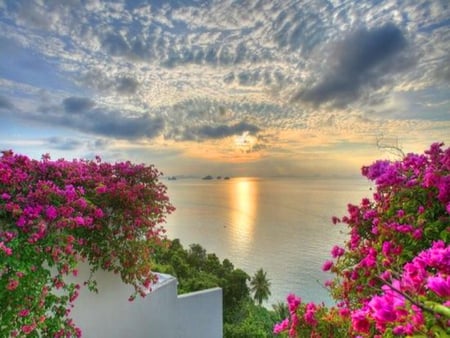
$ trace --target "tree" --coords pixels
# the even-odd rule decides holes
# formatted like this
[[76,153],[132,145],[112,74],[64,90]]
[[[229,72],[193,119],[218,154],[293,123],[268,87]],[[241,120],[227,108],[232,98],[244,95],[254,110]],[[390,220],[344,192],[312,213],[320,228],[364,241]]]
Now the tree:
[[259,305],[261,305],[263,301],[268,299],[271,294],[270,290],[270,286],[271,284],[267,278],[266,273],[261,267],[255,274],[252,278],[250,282],[251,290],[254,295],[254,299],[258,302]]
[[289,316],[289,309],[287,304],[283,302],[279,301],[277,303],[273,304],[272,305],[273,312],[277,319],[277,321],[281,321]]

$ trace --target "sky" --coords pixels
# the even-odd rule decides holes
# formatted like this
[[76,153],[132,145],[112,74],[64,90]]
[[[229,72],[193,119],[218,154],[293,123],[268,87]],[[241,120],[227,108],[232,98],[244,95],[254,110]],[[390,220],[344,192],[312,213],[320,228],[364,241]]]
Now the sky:
[[92,158],[97,155],[110,162],[129,160],[136,163],[153,164],[166,175],[285,176],[331,175],[335,176],[358,175],[361,167],[381,158],[397,158],[390,149],[421,153],[433,142],[450,143],[450,0],[392,0],[380,1],[319,0],[215,1],[187,0],[168,1],[138,0],[0,0],[0,147],[38,159],[47,152],[54,159]]

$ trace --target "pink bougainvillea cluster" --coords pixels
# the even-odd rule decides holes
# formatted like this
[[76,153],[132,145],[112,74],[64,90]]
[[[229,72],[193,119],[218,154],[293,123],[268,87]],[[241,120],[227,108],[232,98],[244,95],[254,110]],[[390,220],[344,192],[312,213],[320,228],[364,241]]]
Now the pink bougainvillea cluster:
[[[399,161],[377,161],[370,166],[362,168],[362,174],[375,183],[376,189],[372,200],[364,198],[359,205],[348,205],[348,215],[341,219],[334,217],[333,223],[345,223],[349,230],[349,238],[344,247],[334,246],[331,251],[332,259],[325,262],[322,269],[334,273],[335,279],[326,283],[337,303],[336,307],[326,308],[321,305],[312,306],[299,303],[295,311],[290,311],[290,317],[274,327],[274,332],[292,337],[369,337],[418,335],[425,337],[450,336],[450,148],[444,149],[442,144],[435,143],[423,155],[409,154]],[[294,295],[289,295],[288,301],[290,309]],[[320,316],[316,310],[321,309]]]
[[[0,159],[0,337],[29,335],[46,337],[81,336],[81,331],[70,318],[70,310],[82,285],[68,282],[67,275],[77,275],[78,262],[88,262],[92,272],[102,269],[118,273],[124,282],[134,286],[136,292],[131,299],[140,294],[144,296],[146,290],[155,278],[151,271],[150,259],[153,248],[161,243],[164,232],[160,225],[165,219],[165,215],[174,210],[168,199],[165,186],[158,181],[160,174],[153,166],[135,165],[128,162],[111,164],[102,162],[98,157],[93,161],[75,160],[71,161],[61,160],[53,161],[47,154],[39,161],[6,150]],[[91,279],[84,284],[95,291],[95,281]]]

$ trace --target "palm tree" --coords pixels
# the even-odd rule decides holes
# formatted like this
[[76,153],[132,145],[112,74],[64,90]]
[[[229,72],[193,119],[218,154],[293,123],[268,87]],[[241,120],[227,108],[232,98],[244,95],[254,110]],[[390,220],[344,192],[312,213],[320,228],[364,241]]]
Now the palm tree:
[[250,282],[250,288],[253,294],[254,294],[254,298],[258,303],[258,305],[261,305],[263,301],[268,299],[271,294],[270,290],[270,286],[271,284],[267,278],[266,273],[267,272],[264,272],[262,268],[260,268],[251,279]]
[[279,301],[277,303],[272,305],[273,311],[274,312],[277,319],[277,321],[281,321],[288,317],[289,317],[289,309],[287,303]]

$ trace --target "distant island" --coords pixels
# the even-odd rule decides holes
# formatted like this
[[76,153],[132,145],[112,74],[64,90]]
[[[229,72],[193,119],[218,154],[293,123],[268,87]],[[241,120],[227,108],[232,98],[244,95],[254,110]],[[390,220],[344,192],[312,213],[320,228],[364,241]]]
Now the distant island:
[[[211,180],[215,178],[211,175],[206,175],[208,176],[205,176],[201,179],[206,180]],[[231,178],[228,176],[223,177],[224,180],[228,180]],[[218,180],[222,179],[222,176],[217,176],[216,179]]]
[[[173,175],[171,176],[167,176],[166,179],[170,181],[175,181],[179,179],[198,179],[199,177],[194,176],[190,176],[178,175],[177,176]],[[219,175],[215,177],[211,175],[207,175],[200,178],[202,179],[203,180],[215,180],[213,179],[220,180],[229,180],[230,178],[230,176],[223,176]]]

